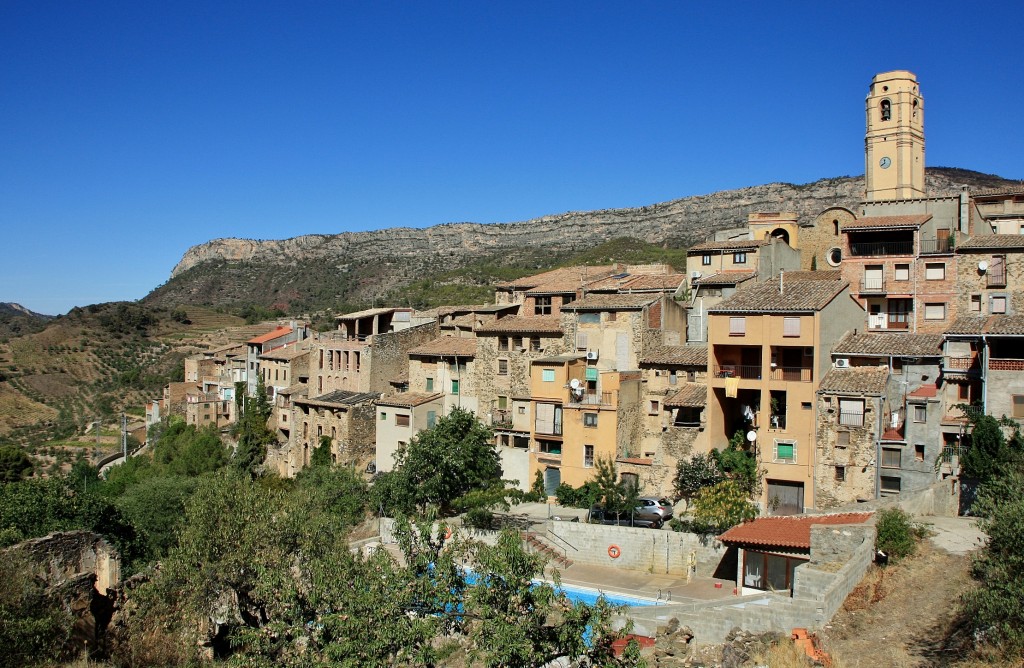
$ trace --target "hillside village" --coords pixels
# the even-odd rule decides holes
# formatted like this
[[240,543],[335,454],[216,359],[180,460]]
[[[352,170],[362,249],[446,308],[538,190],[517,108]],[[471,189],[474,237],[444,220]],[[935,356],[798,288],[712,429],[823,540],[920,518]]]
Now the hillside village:
[[335,331],[319,333],[294,320],[245,342],[203,352],[185,360],[185,382],[171,383],[145,411],[149,425],[170,414],[183,415],[189,424],[227,427],[235,422],[238,389],[252,395],[261,382],[274,407],[271,425],[279,438],[265,465],[287,477],[309,465],[312,450],[328,437],[333,461],[368,472],[391,470],[395,451],[454,407],[471,410],[493,430],[505,477],[527,492],[539,477],[549,497],[563,483],[577,487],[592,478],[597,460],[612,459],[622,478],[646,495],[672,495],[677,462],[739,440],[765,471],[759,503],[765,514],[794,514],[923,490],[944,479],[956,490],[959,453],[971,411],[1024,419],[1024,355],[1015,344],[1024,331],[1020,314],[1024,268],[1024,187],[932,197],[925,193],[923,103],[915,76],[901,70],[876,76],[867,99],[866,199],[855,209],[830,206],[809,220],[790,212],[758,212],[688,249],[685,273],[660,264],[565,267],[495,285],[494,303],[418,310],[396,306],[339,314]]

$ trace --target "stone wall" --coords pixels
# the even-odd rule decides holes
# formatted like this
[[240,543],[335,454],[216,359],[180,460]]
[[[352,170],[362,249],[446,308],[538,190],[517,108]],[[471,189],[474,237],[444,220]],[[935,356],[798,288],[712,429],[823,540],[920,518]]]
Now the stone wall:
[[395,332],[380,334],[373,336],[368,358],[370,373],[369,385],[366,391],[386,394],[391,391],[390,380],[406,375],[409,360],[408,350],[431,341],[439,336],[439,326],[436,320],[431,322]]
[[829,270],[837,268],[830,264],[828,254],[832,248],[842,248],[842,235],[837,231],[846,224],[856,219],[856,215],[849,209],[841,207],[831,207],[818,214],[810,225],[800,227],[796,245],[801,252],[801,269],[806,270],[816,269],[821,270]]
[[[869,500],[875,498],[876,468],[872,463],[877,457],[876,433],[879,416],[879,399],[875,397],[863,397],[865,404],[864,421],[862,426],[838,425],[839,397],[835,395],[819,395],[817,399],[816,422],[816,462],[814,478],[815,490],[815,507],[819,509],[830,509],[861,500]],[[849,439],[846,445],[839,445],[840,434],[847,434]],[[838,479],[837,467],[843,467],[843,480]]]
[[35,566],[37,575],[52,585],[87,574],[95,575],[95,588],[102,595],[106,595],[109,589],[115,587],[120,581],[120,556],[116,548],[98,534],[87,531],[54,532],[46,536],[22,542],[6,550],[7,554],[19,554]]

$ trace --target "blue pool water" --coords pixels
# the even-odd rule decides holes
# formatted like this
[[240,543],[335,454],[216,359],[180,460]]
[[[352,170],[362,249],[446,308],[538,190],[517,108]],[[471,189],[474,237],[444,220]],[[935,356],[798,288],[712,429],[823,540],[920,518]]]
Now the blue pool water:
[[591,605],[595,604],[599,597],[603,594],[606,600],[613,604],[631,606],[649,606],[660,605],[661,602],[650,599],[630,596],[623,594],[611,592],[601,592],[597,590],[569,585],[563,584],[559,588],[569,599],[575,602],[583,602]]

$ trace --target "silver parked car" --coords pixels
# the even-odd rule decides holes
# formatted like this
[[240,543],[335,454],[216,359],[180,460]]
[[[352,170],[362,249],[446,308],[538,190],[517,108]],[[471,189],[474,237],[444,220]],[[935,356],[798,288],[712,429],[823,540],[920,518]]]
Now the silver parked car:
[[639,497],[638,502],[637,511],[641,511],[645,513],[655,513],[662,517],[662,521],[666,522],[673,517],[673,505],[671,501],[665,498],[651,497]]

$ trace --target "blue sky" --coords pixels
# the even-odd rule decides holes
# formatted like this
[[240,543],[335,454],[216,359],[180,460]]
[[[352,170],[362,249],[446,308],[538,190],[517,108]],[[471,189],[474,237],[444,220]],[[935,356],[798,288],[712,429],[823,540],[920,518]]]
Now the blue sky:
[[[0,221],[5,247],[0,264],[0,298],[46,313],[63,313],[75,305],[142,297],[165,280],[187,247],[217,237],[272,238],[466,221],[500,223],[567,211],[638,205],[774,181],[800,182],[863,173],[864,98],[872,75],[883,70],[909,69],[918,75],[926,104],[927,165],[960,167],[1024,179],[1024,50],[1019,48],[1020,3],[904,2],[891,14],[877,3],[515,2],[66,2],[0,0]],[[906,25],[883,24],[895,12],[916,17]]]

